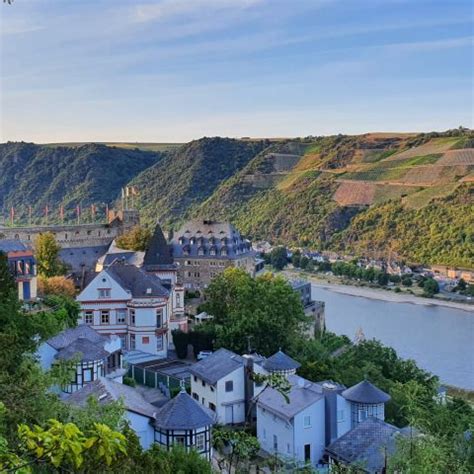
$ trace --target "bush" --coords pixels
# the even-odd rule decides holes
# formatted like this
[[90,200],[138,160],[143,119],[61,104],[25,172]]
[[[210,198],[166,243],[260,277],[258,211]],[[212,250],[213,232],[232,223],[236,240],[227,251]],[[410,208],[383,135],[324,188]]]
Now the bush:
[[395,287],[394,292],[396,293],[400,293],[401,291],[402,290],[398,287]]
[[179,329],[172,330],[172,337],[176,352],[178,358],[183,359],[187,357],[188,346],[189,340],[189,334]]
[[137,384],[135,380],[131,377],[126,376],[124,377],[123,378],[123,384],[132,387],[136,387]]
[[432,278],[427,278],[423,283],[423,295],[427,297],[433,297],[434,295],[435,294],[439,292],[439,286],[437,282],[437,281]]
[[40,295],[45,296],[54,295],[61,296],[74,297],[76,293],[75,287],[73,281],[69,279],[64,276],[60,276],[46,277],[40,276],[38,279],[38,291]]
[[410,276],[406,275],[405,275],[401,278],[401,282],[403,286],[410,287],[412,286],[413,282]]

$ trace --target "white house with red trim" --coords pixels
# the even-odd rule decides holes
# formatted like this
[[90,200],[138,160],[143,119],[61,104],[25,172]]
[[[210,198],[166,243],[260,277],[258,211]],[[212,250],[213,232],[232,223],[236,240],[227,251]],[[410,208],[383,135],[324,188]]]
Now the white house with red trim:
[[122,341],[122,347],[127,350],[139,350],[163,357],[167,357],[168,346],[170,339],[169,323],[173,308],[172,291],[164,286],[160,278],[134,266],[119,262],[115,262],[97,274],[77,297],[82,309],[80,323],[88,325],[103,335],[118,335]]

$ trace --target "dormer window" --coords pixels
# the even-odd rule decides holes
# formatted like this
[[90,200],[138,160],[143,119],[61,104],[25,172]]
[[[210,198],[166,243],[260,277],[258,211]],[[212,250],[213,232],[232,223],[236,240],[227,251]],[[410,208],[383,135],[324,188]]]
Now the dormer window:
[[198,248],[198,255],[202,256],[205,255],[205,248],[202,246]]
[[180,245],[183,245],[185,241],[184,237],[182,235],[178,240]]
[[215,256],[216,254],[216,248],[215,246],[211,246],[209,252],[209,253],[211,256]]
[[196,241],[195,237],[191,237],[190,242],[191,245],[193,245],[197,242]]
[[220,252],[221,256],[227,256],[228,252],[227,247],[222,247]]

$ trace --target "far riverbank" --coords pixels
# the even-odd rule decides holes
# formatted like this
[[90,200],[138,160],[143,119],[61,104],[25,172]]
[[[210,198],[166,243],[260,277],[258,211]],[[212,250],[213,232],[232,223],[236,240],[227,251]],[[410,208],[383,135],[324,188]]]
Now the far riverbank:
[[397,293],[382,289],[366,287],[329,282],[323,278],[305,273],[296,272],[286,269],[283,273],[289,277],[294,278],[304,278],[311,282],[316,287],[330,290],[337,293],[391,302],[417,304],[427,306],[439,306],[466,311],[474,314],[474,305],[467,304],[433,298],[425,298],[421,296],[416,296],[405,292]]

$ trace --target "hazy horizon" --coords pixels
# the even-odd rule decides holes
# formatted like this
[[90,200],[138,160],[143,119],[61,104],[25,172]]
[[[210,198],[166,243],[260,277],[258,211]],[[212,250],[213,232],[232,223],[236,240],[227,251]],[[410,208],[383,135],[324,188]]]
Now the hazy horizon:
[[449,2],[396,0],[351,2],[339,0],[299,0],[292,3],[276,0],[163,0],[133,2],[125,0],[87,0],[80,2],[21,0],[0,6],[1,46],[0,141],[24,141],[40,143],[93,142],[182,143],[205,136],[252,137],[290,137],[318,135],[441,131],[462,126],[473,128],[472,2],[465,0]]

